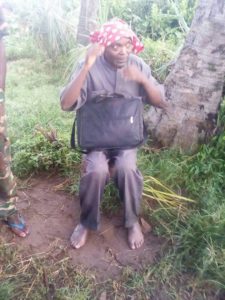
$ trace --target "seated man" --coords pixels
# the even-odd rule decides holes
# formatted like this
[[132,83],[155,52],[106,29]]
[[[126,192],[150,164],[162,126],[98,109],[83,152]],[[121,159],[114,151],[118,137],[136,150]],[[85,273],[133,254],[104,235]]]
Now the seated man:
[[29,232],[24,220],[15,207],[15,203],[17,199],[16,190],[16,184],[13,178],[13,175],[11,171],[10,164],[11,159],[10,155],[9,142],[6,131],[6,124],[4,96],[5,83],[6,71],[6,63],[5,50],[4,46],[3,37],[6,33],[6,24],[3,18],[3,10],[1,2],[0,5],[0,219],[6,223],[13,232],[17,235],[21,237],[26,237]]
[[[64,89],[61,94],[61,106],[63,110],[79,110],[83,105],[87,105],[92,98],[93,93],[105,91],[104,92],[110,94],[121,94],[126,97],[137,96],[157,107],[165,109],[167,105],[163,98],[163,94],[159,86],[151,74],[150,68],[143,61],[135,55],[143,49],[143,46],[134,33],[124,21],[114,19],[103,25],[101,29],[91,34],[91,40],[93,45],[88,49],[84,63],[79,64],[70,82]],[[128,231],[128,242],[131,249],[136,249],[142,246],[144,239],[138,219],[142,194],[143,179],[141,174],[136,165],[136,160],[137,148],[120,150],[91,151],[84,155],[84,160],[85,172],[81,179],[79,193],[81,209],[80,223],[75,228],[71,238],[71,243],[73,247],[77,249],[81,247],[85,244],[89,230],[94,230],[98,229],[100,218],[99,208],[104,189],[109,179],[109,165],[113,160],[113,176],[115,183],[119,190],[120,197],[124,204],[125,211],[124,215],[125,219],[125,226]]]

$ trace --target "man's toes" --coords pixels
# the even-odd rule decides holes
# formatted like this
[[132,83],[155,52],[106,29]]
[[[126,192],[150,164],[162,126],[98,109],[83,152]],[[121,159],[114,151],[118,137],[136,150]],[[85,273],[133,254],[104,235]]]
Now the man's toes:
[[71,242],[71,246],[76,249],[79,249],[80,248],[80,244],[77,242]]
[[140,248],[143,244],[144,240],[144,237],[141,231],[141,229],[139,224],[137,221],[132,227],[128,229],[128,240],[130,248],[133,250]]
[[82,246],[85,244],[80,242],[76,244],[74,248],[78,249],[82,247]]
[[74,241],[72,238],[72,236],[70,240],[71,246],[73,246],[75,249],[77,245],[77,241]]
[[133,249],[138,249],[139,247],[139,243],[137,241],[135,244],[135,248]]
[[136,243],[136,249],[140,248],[143,244],[144,240],[142,238],[142,240]]
[[75,248],[75,249],[79,249],[79,243],[75,242],[71,242],[71,246]]
[[76,241],[71,241],[71,245],[76,249],[79,249],[84,243],[81,242],[83,241],[74,240]]
[[76,249],[78,249],[82,247],[83,245],[84,247],[84,245],[86,241],[87,240],[83,240],[81,241],[72,243],[72,246]]
[[76,249],[78,249],[82,247],[86,242],[88,230],[83,226],[80,224],[78,224],[75,228],[73,234],[72,233],[70,240],[72,248],[73,246]]
[[132,250],[136,249],[135,243],[130,243],[130,247]]
[[80,240],[79,242],[78,237],[71,237],[70,242],[71,242],[71,246],[72,246],[77,249],[80,248]]

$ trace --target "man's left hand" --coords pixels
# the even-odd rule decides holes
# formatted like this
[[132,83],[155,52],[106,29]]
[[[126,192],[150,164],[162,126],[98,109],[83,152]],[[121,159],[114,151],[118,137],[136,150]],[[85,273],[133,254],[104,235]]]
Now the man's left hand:
[[142,73],[138,68],[137,66],[133,65],[129,65],[121,69],[121,73],[123,78],[128,81],[129,80],[137,82],[141,84],[142,84],[144,79],[144,75]]

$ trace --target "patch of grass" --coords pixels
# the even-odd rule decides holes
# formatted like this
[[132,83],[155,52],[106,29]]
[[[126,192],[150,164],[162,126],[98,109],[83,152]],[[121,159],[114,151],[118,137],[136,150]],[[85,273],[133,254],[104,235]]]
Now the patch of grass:
[[185,171],[186,164],[190,159],[190,157],[178,151],[173,150],[169,149],[161,150],[152,149],[147,150],[143,149],[138,153],[138,165],[145,179],[150,176],[154,177],[160,181],[171,189],[176,193],[195,199],[192,193],[187,193],[186,191],[188,185],[186,179],[187,177]]
[[[218,299],[225,292],[224,279],[225,274],[224,253],[225,246],[223,236],[225,226],[224,187],[225,178],[224,151],[224,131],[221,131],[219,135],[212,139],[210,143],[201,147],[197,153],[192,156],[186,156],[180,152],[168,150],[158,151],[155,150],[149,151],[144,150],[139,153],[139,166],[145,176],[153,176],[157,178],[177,192],[196,200],[196,203],[190,206],[184,220],[180,214],[178,209],[176,214],[170,214],[170,212],[162,207],[157,207],[153,202],[152,207],[144,205],[145,213],[148,217],[151,223],[155,225],[154,229],[157,234],[167,239],[169,243],[166,251],[162,253],[160,261],[156,264],[156,268],[152,274],[154,276],[158,276],[157,284],[165,284],[167,292],[173,290],[171,299],[176,299],[174,292],[179,294],[176,284],[181,277],[181,286],[186,282],[186,278],[191,281],[188,283],[190,296],[194,299]],[[219,120],[223,120],[223,116],[219,116]],[[163,275],[167,269],[171,271],[166,271],[166,276]],[[201,293],[203,286],[205,291]],[[223,114],[223,105],[221,112]],[[163,264],[163,268],[159,267]],[[220,126],[223,126],[220,121]]]
[[144,59],[147,64],[151,66],[152,72],[154,77],[161,82],[163,82],[168,74],[169,72],[170,67],[174,62],[178,54],[179,50],[179,46],[175,43],[171,41],[167,40],[168,41],[159,40],[155,41],[149,38],[145,38],[144,41],[145,49],[143,53],[141,53],[142,58]]
[[91,299],[91,295],[93,291],[94,276],[79,268],[72,267],[69,258],[61,253],[61,256],[54,260],[53,255],[54,249],[48,253],[37,256],[22,257],[15,247],[11,245],[4,245],[4,241],[1,241],[0,250],[0,260],[2,264],[2,270],[0,276],[0,297],[6,297],[1,299],[7,300],[14,299],[20,300],[29,299],[33,300],[54,299],[60,300],[75,299]]
[[104,213],[104,214],[111,215],[118,213],[118,211],[122,209],[122,206],[121,201],[119,197],[118,189],[116,188],[114,183],[111,181],[106,187],[105,189],[103,198],[101,204],[101,208]]
[[12,299],[12,296],[16,288],[13,283],[10,283],[9,281],[5,281],[2,283],[0,283],[0,300],[8,300]]
[[[6,96],[6,102],[8,121],[9,133],[12,144],[18,139],[27,139],[27,136],[32,136],[36,125],[41,126],[45,128],[50,126],[56,129],[61,136],[67,137],[69,142],[69,137],[74,117],[74,113],[66,113],[61,110],[59,101],[60,85],[56,86],[50,79],[53,73],[53,67],[49,68],[49,63],[44,64],[38,60],[21,60],[13,63],[13,65],[9,64],[8,69],[8,74]],[[41,67],[38,65],[43,64]]]
[[56,171],[67,176],[80,172],[80,153],[69,148],[63,140],[58,140],[53,142],[47,141],[41,134],[37,134],[30,140],[23,141],[18,141],[13,144],[13,148],[15,153],[13,157],[13,170],[16,175],[22,178],[26,177],[32,173],[37,173],[41,171]]
[[8,61],[12,61],[30,58],[31,59],[32,59],[36,56],[40,56],[41,52],[36,45],[33,40],[31,36],[29,36],[26,34],[22,36],[18,33],[19,34],[12,34],[5,39],[6,41],[7,59]]

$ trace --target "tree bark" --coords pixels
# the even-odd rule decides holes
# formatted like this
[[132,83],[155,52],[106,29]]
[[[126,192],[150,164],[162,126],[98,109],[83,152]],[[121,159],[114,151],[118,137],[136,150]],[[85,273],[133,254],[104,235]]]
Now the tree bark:
[[98,0],[80,0],[81,4],[79,20],[77,35],[77,41],[79,44],[86,45],[89,43],[89,36],[90,32],[96,29],[97,23],[98,9],[99,11],[100,1]]
[[188,34],[183,48],[173,68],[165,81],[166,99],[172,103],[173,109],[173,113],[168,116],[151,107],[146,117],[151,134],[162,146],[180,148],[187,152],[192,152],[196,150],[199,144],[206,141],[215,132],[217,112],[222,98],[222,93],[225,75],[225,0],[200,0],[190,30]]

